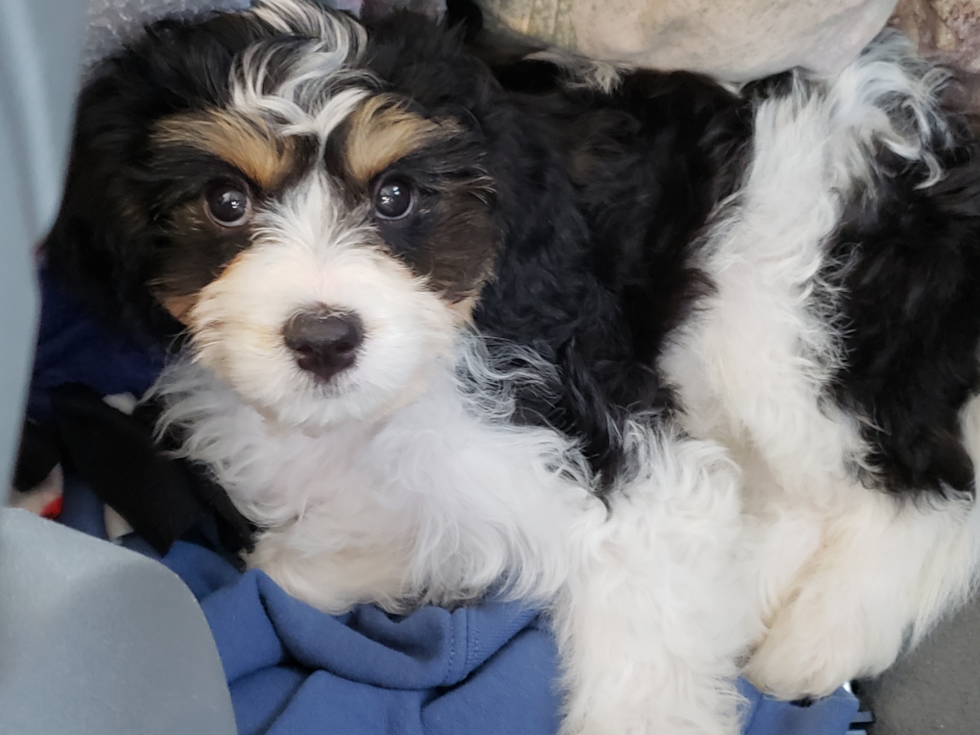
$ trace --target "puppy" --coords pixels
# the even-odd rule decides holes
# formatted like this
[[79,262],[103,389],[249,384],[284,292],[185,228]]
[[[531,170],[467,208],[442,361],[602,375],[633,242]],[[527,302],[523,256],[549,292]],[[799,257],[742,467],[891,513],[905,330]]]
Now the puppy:
[[973,458],[980,444],[977,351],[980,334],[980,243],[973,141],[962,119],[940,108],[945,73],[917,60],[902,39],[886,35],[833,80],[793,73],[734,92],[695,75],[612,69],[547,53],[511,58],[408,13],[364,27],[345,15],[299,0],[264,0],[249,11],[154,25],[141,40],[100,66],[81,95],[64,204],[46,245],[47,265],[117,323],[156,340],[178,339],[179,353],[155,390],[167,405],[163,421],[184,431],[183,454],[206,465],[260,532],[249,560],[293,594],[330,613],[367,601],[397,612],[425,604],[460,605],[490,593],[527,598],[550,610],[562,657],[566,733],[735,733],[739,728],[735,679],[740,660],[753,680],[781,697],[824,694],[855,675],[879,672],[968,590],[978,563]]

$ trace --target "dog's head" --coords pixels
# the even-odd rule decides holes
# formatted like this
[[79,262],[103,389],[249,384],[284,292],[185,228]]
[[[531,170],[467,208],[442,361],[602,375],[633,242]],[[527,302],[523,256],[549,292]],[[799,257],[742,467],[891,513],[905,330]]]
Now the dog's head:
[[462,51],[460,40],[419,17],[401,15],[368,33],[350,17],[301,0],[265,0],[251,10],[192,22],[165,22],[100,68],[81,96],[64,205],[46,247],[50,264],[101,300],[103,307],[162,337],[174,327],[187,331],[190,353],[261,411],[289,424],[314,427],[353,417],[369,417],[414,398],[434,363],[448,352],[492,266],[497,246],[493,211],[494,183],[487,170],[488,144],[482,118],[492,114],[492,81],[481,65]]

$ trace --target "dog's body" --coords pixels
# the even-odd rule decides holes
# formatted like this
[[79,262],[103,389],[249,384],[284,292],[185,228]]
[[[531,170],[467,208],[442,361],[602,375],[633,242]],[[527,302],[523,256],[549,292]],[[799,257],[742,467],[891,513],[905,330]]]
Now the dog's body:
[[365,31],[345,16],[281,0],[192,24],[165,24],[101,70],[82,96],[65,204],[47,245],[49,264],[126,322],[159,337],[187,328],[186,355],[160,381],[166,421],[186,429],[185,453],[209,466],[242,512],[263,529],[250,560],[299,597],[332,612],[369,600],[394,610],[426,603],[459,604],[494,590],[549,604],[564,659],[568,733],[728,733],[737,731],[736,662],[751,646],[748,673],[783,697],[826,693],[850,677],[879,671],[969,589],[978,559],[973,464],[980,446],[977,350],[980,339],[980,212],[973,144],[961,120],[940,112],[936,97],[946,78],[887,37],[832,81],[789,75],[735,94],[694,75],[639,72],[618,75],[609,91],[567,78],[546,60],[495,62],[493,73],[453,35],[406,15]]

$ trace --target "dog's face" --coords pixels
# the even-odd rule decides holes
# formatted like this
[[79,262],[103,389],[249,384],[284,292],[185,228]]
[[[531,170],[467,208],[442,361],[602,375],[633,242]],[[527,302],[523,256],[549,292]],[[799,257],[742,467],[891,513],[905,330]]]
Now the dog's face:
[[346,419],[372,417],[412,400],[420,392],[433,365],[448,352],[492,268],[496,248],[492,182],[484,169],[487,150],[473,110],[457,105],[445,91],[406,90],[385,76],[386,57],[401,56],[402,63],[431,64],[422,48],[415,55],[375,48],[351,19],[300,3],[279,0],[245,13],[155,33],[107,70],[83,96],[65,205],[48,247],[53,259],[73,260],[88,279],[133,281],[131,291],[114,284],[122,300],[141,288],[149,297],[145,309],[162,308],[188,331],[191,354],[258,409],[278,421],[314,429]]

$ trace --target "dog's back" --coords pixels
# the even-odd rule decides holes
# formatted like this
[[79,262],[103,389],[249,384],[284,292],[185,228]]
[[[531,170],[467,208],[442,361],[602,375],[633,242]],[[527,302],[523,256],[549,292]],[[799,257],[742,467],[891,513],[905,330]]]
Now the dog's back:
[[[584,84],[560,65],[537,59],[495,66],[495,73],[526,117],[539,121],[567,194],[548,200],[540,216],[516,215],[500,270],[508,277],[488,285],[476,317],[483,331],[532,345],[559,367],[551,394],[517,394],[524,413],[584,439],[587,456],[606,479],[632,470],[621,439],[628,421],[679,422],[693,436],[721,442],[744,468],[746,509],[762,530],[752,540],[761,618],[768,627],[746,671],[761,685],[787,698],[828,693],[846,678],[879,672],[970,592],[980,559],[980,515],[974,509],[980,385],[980,148],[968,118],[946,104],[948,73],[920,59],[900,35],[886,31],[850,67],[830,79],[795,72],[747,86],[737,96],[693,75],[622,71],[611,85]],[[528,325],[527,295],[553,304]],[[565,259],[547,255],[557,242]]]

